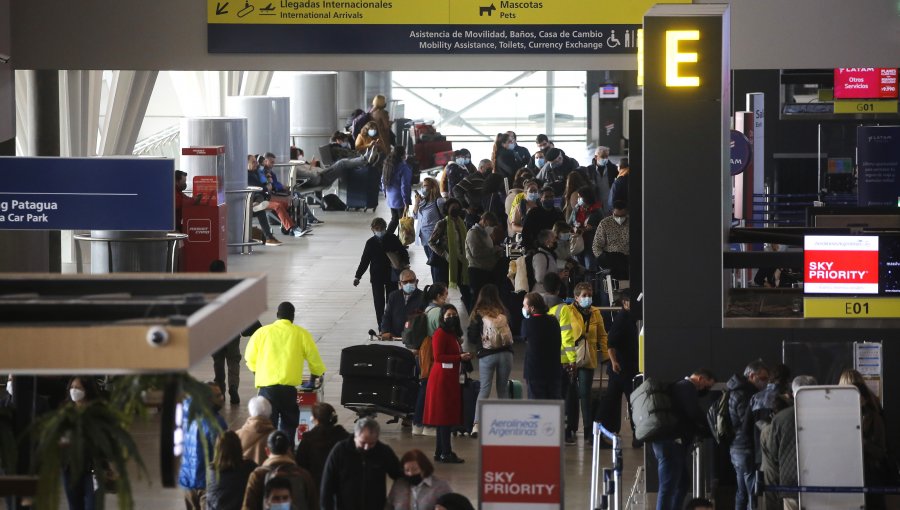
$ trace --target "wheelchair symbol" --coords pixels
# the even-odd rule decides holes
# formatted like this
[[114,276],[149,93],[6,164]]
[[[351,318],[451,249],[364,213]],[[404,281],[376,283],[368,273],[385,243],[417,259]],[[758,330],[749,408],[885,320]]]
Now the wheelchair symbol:
[[608,48],[613,48],[617,47],[621,45],[621,42],[616,38],[615,34],[615,30],[611,30],[611,32],[606,42]]

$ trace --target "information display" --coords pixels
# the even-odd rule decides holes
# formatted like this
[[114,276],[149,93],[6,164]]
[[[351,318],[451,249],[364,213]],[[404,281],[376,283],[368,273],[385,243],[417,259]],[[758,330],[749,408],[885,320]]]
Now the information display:
[[898,99],[898,70],[894,68],[836,68],[834,72],[834,99]]
[[879,267],[878,236],[804,236],[804,292],[811,294],[879,294]]
[[657,3],[692,3],[688,0],[538,0],[518,1],[496,0],[430,0],[426,3],[416,0],[207,0],[209,53],[334,53],[379,54],[452,53],[558,53],[637,53],[637,31],[647,10]]

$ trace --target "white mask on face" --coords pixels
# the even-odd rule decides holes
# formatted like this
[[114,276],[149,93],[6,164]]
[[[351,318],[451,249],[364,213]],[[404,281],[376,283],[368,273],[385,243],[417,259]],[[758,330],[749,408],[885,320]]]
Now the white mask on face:
[[6,386],[6,390],[9,395],[12,395],[13,393],[13,381],[9,380],[11,381],[7,381]]
[[494,226],[485,226],[484,229],[486,233],[490,236],[493,232],[495,228]]
[[85,391],[81,389],[75,388],[70,388],[70,395],[72,402],[78,402],[82,401],[85,397]]
[[622,225],[625,221],[627,217],[623,216],[619,217],[620,216],[615,216],[614,219],[619,225]]

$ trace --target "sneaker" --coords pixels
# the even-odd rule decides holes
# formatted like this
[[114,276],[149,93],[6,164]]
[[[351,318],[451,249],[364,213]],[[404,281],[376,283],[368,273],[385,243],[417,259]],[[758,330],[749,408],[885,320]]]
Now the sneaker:
[[445,454],[440,457],[439,462],[443,463],[454,464],[459,464],[464,463],[464,460],[460,458],[454,453]]
[[316,226],[322,225],[326,222],[314,217],[309,219],[307,223],[311,225]]
[[238,391],[239,390],[235,387],[229,387],[230,404],[235,405],[241,404],[240,403],[240,399]]
[[568,431],[568,429],[565,433],[565,444],[568,445],[574,445],[577,443],[574,432],[572,431]]
[[432,426],[425,426],[423,431],[423,435],[426,436],[436,437],[436,428]]
[[301,230],[299,227],[295,227],[291,232],[294,237],[301,237],[306,234],[310,231],[309,229],[305,230]]
[[413,425],[412,430],[412,435],[416,436],[420,436],[424,435],[424,426],[418,425]]
[[260,201],[262,202],[255,203],[252,207],[253,212],[259,212],[265,210],[269,206],[269,202],[267,201]]
[[478,423],[474,423],[472,429],[471,434],[470,434],[472,438],[477,438],[479,433],[479,428]]
[[273,237],[271,238],[270,238],[265,241],[265,245],[270,246],[279,246],[283,244],[282,242]]

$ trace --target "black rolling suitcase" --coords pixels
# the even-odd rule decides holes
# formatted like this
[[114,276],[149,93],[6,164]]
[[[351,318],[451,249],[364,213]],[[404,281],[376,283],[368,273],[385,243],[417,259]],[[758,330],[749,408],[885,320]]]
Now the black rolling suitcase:
[[472,433],[475,417],[477,410],[477,401],[481,387],[480,380],[470,379],[466,374],[464,383],[461,384],[462,400],[462,410],[463,422],[461,426],[451,428],[453,435],[458,434],[467,435]]
[[380,181],[381,174],[380,169],[367,165],[349,171],[345,177],[340,180],[339,187],[339,195],[346,205],[348,209],[360,209],[364,210],[371,209],[374,211],[378,204]]
[[418,383],[414,380],[401,380],[353,377],[344,376],[341,394],[341,405],[362,415],[374,412],[395,416],[405,416],[415,411]]
[[369,344],[346,347],[342,350],[340,362],[340,374],[345,378],[363,378],[369,380],[376,378],[398,380],[416,380],[416,362],[414,354],[404,347],[395,345]]

